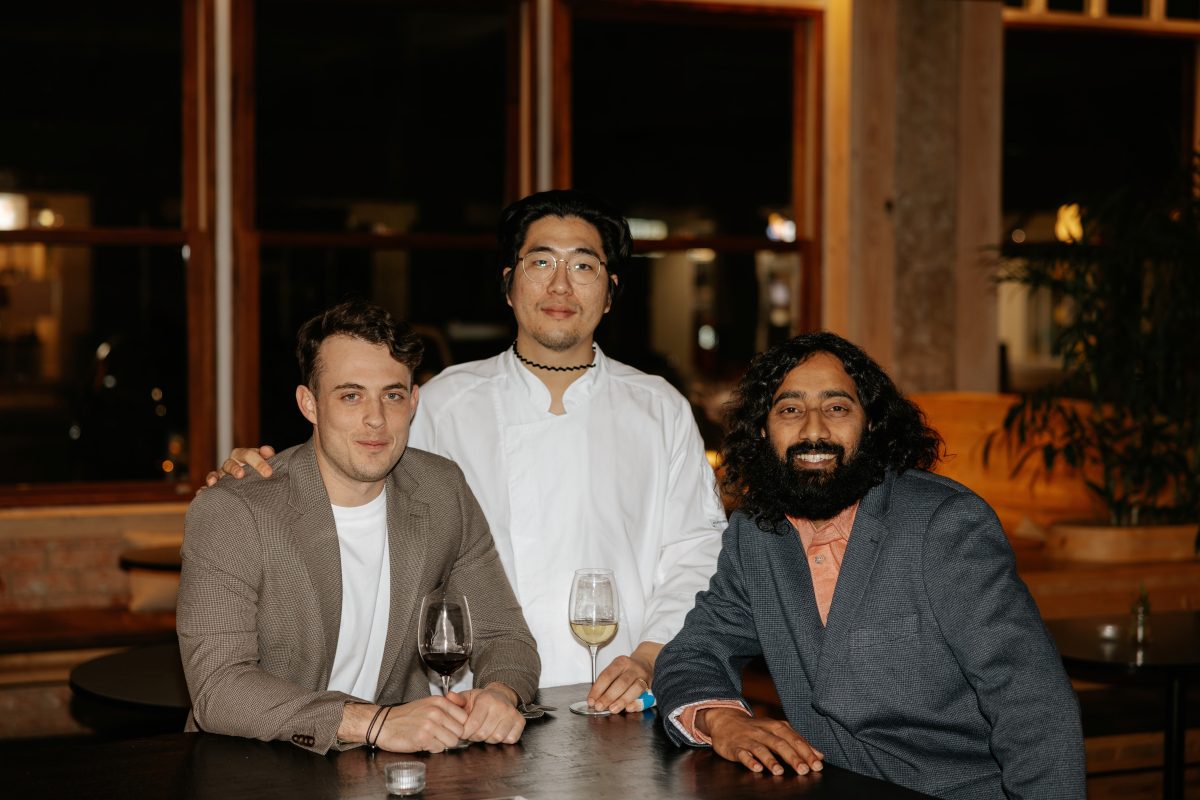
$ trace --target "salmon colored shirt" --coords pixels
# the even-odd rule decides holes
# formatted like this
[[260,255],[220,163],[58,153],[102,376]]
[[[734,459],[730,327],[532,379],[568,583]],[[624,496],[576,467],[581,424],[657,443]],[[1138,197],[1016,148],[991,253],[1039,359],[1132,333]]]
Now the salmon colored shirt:
[[[817,524],[810,520],[788,516],[788,520],[798,533],[805,552],[812,578],[815,600],[822,623],[826,624],[837,580],[859,504],[856,502],[828,521]],[[741,703],[731,700],[711,700],[692,703],[677,710],[670,716],[673,723],[695,743],[711,744],[711,738],[696,728],[695,719],[698,711],[715,708],[733,708],[749,713]]]
[[819,527],[810,520],[787,516],[788,520],[798,532],[805,550],[812,579],[815,598],[822,624],[826,623],[838,577],[858,507],[856,502]]

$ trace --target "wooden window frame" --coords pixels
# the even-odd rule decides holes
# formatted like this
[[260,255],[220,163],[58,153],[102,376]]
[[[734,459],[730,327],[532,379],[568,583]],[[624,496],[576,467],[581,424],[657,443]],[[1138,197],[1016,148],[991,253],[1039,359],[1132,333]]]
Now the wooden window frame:
[[0,485],[0,507],[165,501],[188,498],[214,464],[215,436],[214,274],[211,223],[214,213],[214,188],[212,126],[214,103],[211,68],[213,48],[213,0],[178,0],[182,8],[182,104],[180,122],[182,129],[182,223],[180,228],[122,227],[0,231],[0,244],[37,243],[54,246],[173,246],[190,249],[186,265],[188,418],[189,476],[188,481],[141,481],[26,483]]
[[1079,12],[1050,10],[1046,0],[1024,0],[1024,6],[1019,8],[1006,6],[1002,11],[1005,26],[1017,28],[1029,27],[1063,29],[1083,29],[1200,38],[1200,21],[1167,17],[1167,0],[1144,0],[1144,13],[1140,16],[1109,14],[1107,0],[1084,0],[1084,9]]

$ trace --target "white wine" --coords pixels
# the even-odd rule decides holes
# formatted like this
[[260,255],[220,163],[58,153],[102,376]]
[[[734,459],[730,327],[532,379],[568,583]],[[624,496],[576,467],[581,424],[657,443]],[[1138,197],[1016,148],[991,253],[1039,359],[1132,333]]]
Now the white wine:
[[[567,613],[569,625],[575,638],[587,646],[590,655],[592,684],[597,680],[597,649],[613,640],[617,632],[619,615],[619,600],[615,578],[611,570],[600,568],[583,568],[575,571],[571,587]],[[572,703],[569,708],[572,713],[588,716],[606,716],[612,713],[605,708],[593,708],[586,699]]]
[[612,640],[617,630],[617,621],[592,621],[571,621],[570,626],[575,636],[583,643],[594,646],[601,646]]

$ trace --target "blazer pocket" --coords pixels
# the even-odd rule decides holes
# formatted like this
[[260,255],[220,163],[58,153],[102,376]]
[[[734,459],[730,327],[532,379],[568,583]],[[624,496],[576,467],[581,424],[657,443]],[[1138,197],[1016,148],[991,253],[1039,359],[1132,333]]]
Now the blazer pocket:
[[852,629],[850,633],[850,647],[855,648],[871,647],[920,635],[920,615],[915,613],[889,620],[886,624]]

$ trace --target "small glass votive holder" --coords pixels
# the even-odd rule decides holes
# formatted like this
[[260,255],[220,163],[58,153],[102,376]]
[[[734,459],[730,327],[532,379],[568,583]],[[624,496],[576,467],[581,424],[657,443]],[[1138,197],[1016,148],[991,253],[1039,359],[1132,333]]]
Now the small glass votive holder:
[[426,766],[423,762],[415,761],[397,761],[385,765],[384,769],[386,786],[390,794],[404,796],[419,794],[424,790],[426,782]]

